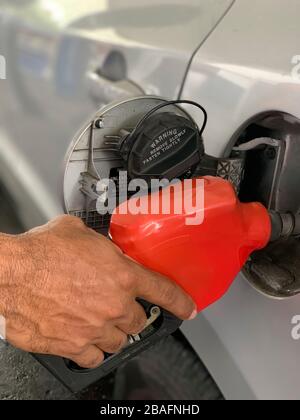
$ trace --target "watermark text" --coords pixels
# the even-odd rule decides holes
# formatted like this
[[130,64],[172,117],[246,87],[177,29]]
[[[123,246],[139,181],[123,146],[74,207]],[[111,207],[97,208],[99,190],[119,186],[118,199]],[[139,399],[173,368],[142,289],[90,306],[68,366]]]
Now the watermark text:
[[103,179],[97,183],[97,192],[99,196],[97,200],[97,212],[101,215],[116,213],[124,215],[128,214],[135,215],[180,215],[184,217],[186,225],[199,225],[203,223],[204,219],[204,199],[205,181],[199,178],[195,179],[186,179],[182,181],[175,179],[171,181],[164,179],[160,180],[156,179],[151,180],[151,186],[143,179],[135,179],[128,182],[127,171],[120,172],[118,181],[110,179]]
[[293,340],[298,341],[300,340],[300,315],[295,315],[292,319],[291,323],[294,327],[293,326],[291,334],[293,339]]
[[291,64],[293,65],[291,73],[292,77],[293,78],[295,82],[300,83],[300,55],[295,55],[292,57]]
[[5,80],[6,78],[6,60],[4,56],[2,55],[0,55],[0,80]]

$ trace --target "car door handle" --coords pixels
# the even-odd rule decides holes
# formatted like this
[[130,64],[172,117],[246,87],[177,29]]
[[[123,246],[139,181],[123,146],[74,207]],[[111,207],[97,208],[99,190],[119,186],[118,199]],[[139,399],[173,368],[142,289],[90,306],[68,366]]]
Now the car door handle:
[[143,89],[133,82],[129,80],[112,81],[100,75],[96,72],[87,72],[87,80],[89,93],[92,98],[98,102],[105,103],[109,103],[120,99],[144,95],[145,93]]

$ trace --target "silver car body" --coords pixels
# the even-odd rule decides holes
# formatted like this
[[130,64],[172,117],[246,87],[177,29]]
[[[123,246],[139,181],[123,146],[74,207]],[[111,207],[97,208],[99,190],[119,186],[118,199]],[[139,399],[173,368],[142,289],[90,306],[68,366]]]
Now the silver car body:
[[[29,1],[22,2],[6,1],[0,3],[0,52],[6,59],[7,80],[0,80],[0,178],[15,201],[15,208],[27,229],[38,225],[63,212],[61,195],[64,157],[74,135],[88,118],[102,105],[127,95],[146,94],[172,98],[180,97],[197,101],[207,108],[209,121],[204,137],[208,153],[221,156],[226,153],[236,134],[248,121],[258,114],[271,111],[281,111],[300,119],[300,87],[296,69],[300,31],[298,23],[300,4],[298,0],[254,0],[250,3],[245,0],[185,0],[110,0],[77,2],[76,6],[68,1]],[[300,397],[300,377],[297,367],[300,356],[300,343],[291,338],[292,318],[300,312],[300,297],[279,301],[262,295],[251,287],[241,273],[225,298],[202,314],[194,321],[184,325],[183,332],[216,381],[225,397],[229,399],[291,399]],[[119,65],[113,80],[106,79],[97,73],[110,55]]]

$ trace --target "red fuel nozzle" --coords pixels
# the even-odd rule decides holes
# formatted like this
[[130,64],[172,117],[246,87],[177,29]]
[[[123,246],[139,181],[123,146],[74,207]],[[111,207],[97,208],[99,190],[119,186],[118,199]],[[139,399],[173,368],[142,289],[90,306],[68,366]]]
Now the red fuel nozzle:
[[[242,204],[238,199],[233,187],[229,182],[219,178],[209,177],[204,177],[204,201],[195,208],[194,215],[203,215],[202,224],[188,225],[185,220],[193,214],[184,209],[180,214],[176,214],[173,207],[170,214],[150,214],[132,214],[128,211],[128,202],[124,203],[117,209],[112,217],[110,231],[111,238],[126,254],[150,269],[166,276],[181,286],[196,302],[199,312],[222,297],[231,285],[237,275],[253,251],[264,248],[269,242],[271,237],[271,220],[268,212],[263,205],[258,203]],[[161,202],[168,194],[173,204],[178,198],[175,191],[172,187],[167,187],[162,190],[151,195],[151,201]],[[195,179],[186,187],[196,203],[197,187],[197,179]],[[145,208],[150,197],[146,196],[140,198],[141,208]]]

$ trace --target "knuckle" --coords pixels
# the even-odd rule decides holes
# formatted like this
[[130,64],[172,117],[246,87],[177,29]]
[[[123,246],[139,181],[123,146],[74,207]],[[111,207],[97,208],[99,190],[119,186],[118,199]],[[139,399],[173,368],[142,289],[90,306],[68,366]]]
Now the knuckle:
[[100,366],[104,359],[104,357],[103,353],[99,353],[99,355],[91,357],[86,356],[82,355],[77,357],[74,357],[70,360],[72,360],[79,366],[86,369],[92,369],[97,367]]
[[98,357],[93,359],[88,366],[88,367],[92,369],[95,368],[99,367],[103,362],[104,360],[104,355]]
[[49,223],[52,223],[57,224],[64,223],[70,221],[70,218],[73,218],[73,216],[69,216],[65,214],[63,215],[58,216]]
[[82,228],[86,226],[85,225],[83,221],[79,217],[73,216],[66,216],[66,219],[65,220],[72,224]]
[[126,305],[121,302],[117,302],[119,303],[116,303],[109,308],[109,318],[113,320],[123,318],[127,311]]
[[136,282],[136,277],[131,267],[126,265],[122,271],[120,278],[120,281],[123,288],[124,289],[128,291],[133,289]]
[[64,345],[64,352],[69,353],[67,354],[72,354],[74,356],[80,356],[83,352],[83,347],[75,345],[75,344]]
[[135,316],[129,323],[128,328],[128,332],[131,334],[138,334],[144,330],[146,323],[146,316],[144,315],[140,315],[139,313],[139,316]]
[[110,344],[109,348],[109,352],[112,353],[118,353],[121,349],[122,351],[123,347],[127,344],[127,337],[125,336],[122,338],[120,338],[116,340],[112,343]]
[[79,217],[68,215],[65,214],[65,215],[58,216],[53,222],[56,224],[62,224],[66,225],[67,224],[80,227],[85,227],[85,226],[83,222]]
[[[40,354],[48,354],[53,353],[57,350],[55,348],[51,349],[50,343],[49,341],[45,339],[33,338],[29,343],[26,339],[21,346],[18,346],[24,351],[28,352],[32,352]],[[15,344],[12,341],[11,344]]]
[[87,362],[86,366],[89,368],[95,368],[101,365],[104,360],[104,356],[102,352],[101,355],[92,358]]
[[50,221],[47,225],[49,229],[51,229],[55,232],[59,232],[63,229],[75,229],[73,228],[79,229],[83,229],[85,226],[82,220],[78,217],[67,215],[61,215]]
[[88,340],[78,337],[74,338],[73,337],[72,341],[66,342],[63,343],[63,349],[64,353],[71,354],[74,356],[78,356],[81,355],[88,346],[89,344]]
[[39,335],[50,340],[55,340],[53,339],[61,340],[65,337],[63,332],[60,327],[47,321],[41,321],[38,327]]
[[45,341],[45,342],[40,344],[37,346],[38,350],[39,353],[44,354],[49,354],[50,352],[50,347],[49,343]]

